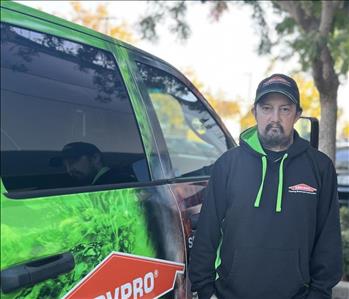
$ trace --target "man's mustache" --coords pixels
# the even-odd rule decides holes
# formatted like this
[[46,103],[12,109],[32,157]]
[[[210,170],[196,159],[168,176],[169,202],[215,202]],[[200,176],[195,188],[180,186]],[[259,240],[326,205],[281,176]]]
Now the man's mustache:
[[283,128],[280,124],[275,123],[271,123],[267,125],[265,131],[268,132],[273,128],[277,128],[282,132],[280,133],[284,133],[284,129]]

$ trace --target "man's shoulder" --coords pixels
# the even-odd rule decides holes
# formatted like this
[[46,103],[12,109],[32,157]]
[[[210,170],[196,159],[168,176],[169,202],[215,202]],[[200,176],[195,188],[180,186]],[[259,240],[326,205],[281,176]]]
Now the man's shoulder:
[[241,155],[241,148],[239,145],[228,150],[222,154],[218,161],[223,160],[221,161],[225,161],[229,160],[234,159],[240,155]]
[[135,176],[131,173],[113,167],[111,168],[110,168],[103,174],[100,177],[96,182],[96,184],[105,184],[124,183],[132,182],[136,181],[136,180]]
[[229,165],[231,165],[231,163],[233,163],[239,158],[241,154],[241,150],[240,146],[236,146],[236,147],[230,149],[223,153],[217,160],[215,164],[220,167],[225,167]]
[[332,160],[324,153],[321,151],[313,147],[309,147],[308,152],[308,157],[312,160],[315,165],[316,169],[321,173],[319,174],[323,174],[331,169],[333,170],[334,169],[334,165]]
[[325,165],[332,164],[332,161],[326,154],[319,150],[311,146],[308,149],[309,154],[320,164],[322,165],[323,164]]

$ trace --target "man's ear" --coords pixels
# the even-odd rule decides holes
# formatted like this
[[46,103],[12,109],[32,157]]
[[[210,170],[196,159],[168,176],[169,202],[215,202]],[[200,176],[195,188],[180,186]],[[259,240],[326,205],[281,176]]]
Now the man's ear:
[[256,106],[253,106],[251,109],[251,113],[254,115],[255,119],[257,119],[256,116]]
[[301,109],[297,109],[295,121],[296,123],[298,121],[302,114],[302,109],[300,108]]

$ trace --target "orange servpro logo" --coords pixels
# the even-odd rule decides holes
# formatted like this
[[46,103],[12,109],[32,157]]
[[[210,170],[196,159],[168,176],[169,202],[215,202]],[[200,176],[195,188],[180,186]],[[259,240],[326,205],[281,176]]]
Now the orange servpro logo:
[[173,290],[176,277],[178,273],[184,273],[185,264],[177,263],[169,261],[121,253],[113,252],[94,269],[65,296],[64,299],[135,299],[140,298],[145,299],[150,298],[158,298],[170,291]]
[[292,186],[289,187],[289,192],[296,193],[317,194],[316,193],[317,189],[312,187],[308,185],[303,183],[304,184],[299,184]]

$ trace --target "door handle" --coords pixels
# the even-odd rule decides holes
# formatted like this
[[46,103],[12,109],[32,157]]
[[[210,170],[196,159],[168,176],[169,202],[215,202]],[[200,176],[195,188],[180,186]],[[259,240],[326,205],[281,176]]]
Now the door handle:
[[64,253],[39,260],[16,266],[1,271],[1,291],[5,294],[16,290],[25,287],[31,286],[35,284],[51,278],[54,278],[61,274],[69,272],[74,268],[75,264],[73,255],[69,252]]

